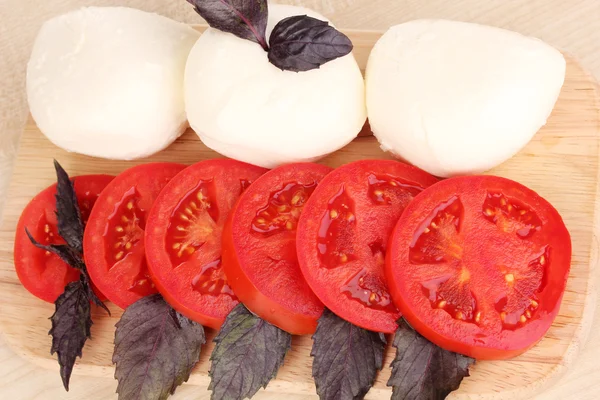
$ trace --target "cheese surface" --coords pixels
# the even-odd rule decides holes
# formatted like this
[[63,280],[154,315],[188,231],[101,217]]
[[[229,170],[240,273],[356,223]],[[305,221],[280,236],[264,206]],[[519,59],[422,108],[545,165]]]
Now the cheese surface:
[[[191,126],[207,146],[228,157],[269,168],[286,163],[316,160],[346,145],[359,133],[366,119],[363,77],[352,54],[331,61],[314,70],[303,72],[282,71],[269,62],[265,51],[256,43],[210,28],[201,37],[191,51],[186,68],[185,83],[186,110]],[[296,15],[307,15],[326,21],[323,16],[304,8],[290,6],[270,5],[267,32],[267,38],[277,22],[286,17]]]
[[161,16],[133,9],[116,7],[89,7],[51,19],[43,25],[35,42],[27,72],[27,94],[32,115],[40,129],[53,143],[69,151],[111,159],[133,159],[148,156],[165,148],[187,128],[183,90],[183,79],[186,60],[190,50],[200,34],[188,26]]
[[369,58],[366,74],[366,91],[368,115],[372,130],[384,149],[435,175],[444,177],[483,172],[496,166],[511,157],[524,147],[546,122],[559,95],[565,76],[565,59],[559,51],[539,40],[497,28],[467,23],[443,20],[417,20],[390,28],[376,44]]

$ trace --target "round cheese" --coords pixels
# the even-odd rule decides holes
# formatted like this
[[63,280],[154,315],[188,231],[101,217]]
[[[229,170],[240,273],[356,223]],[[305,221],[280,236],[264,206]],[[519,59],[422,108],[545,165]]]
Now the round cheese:
[[380,142],[382,148],[435,175],[444,177],[482,172],[494,167],[511,157],[527,144],[548,118],[559,95],[565,76],[565,60],[560,52],[539,40],[501,29],[468,23],[440,20],[419,20],[391,27],[376,44],[369,58],[366,74],[366,91],[368,115],[372,130]]
[[66,150],[92,156],[114,159],[133,159],[148,156],[165,148],[187,128],[183,91],[183,79],[186,59],[193,45],[200,35],[197,31],[185,25],[161,16],[132,9],[113,7],[101,8],[93,7],[79,10],[54,18],[43,25],[35,42],[27,72],[27,92],[31,113],[39,128],[52,142]]
[[[286,163],[316,160],[344,146],[357,136],[366,119],[363,77],[352,54],[331,61],[314,70],[303,72],[282,71],[268,61],[267,54],[257,43],[211,28],[204,33],[191,51],[186,68],[185,81],[186,110],[191,126],[207,146],[220,153],[232,158],[268,168]],[[323,20],[327,19],[313,11],[293,6],[270,5],[267,32],[267,38],[277,22],[286,17],[296,15],[307,15]]]

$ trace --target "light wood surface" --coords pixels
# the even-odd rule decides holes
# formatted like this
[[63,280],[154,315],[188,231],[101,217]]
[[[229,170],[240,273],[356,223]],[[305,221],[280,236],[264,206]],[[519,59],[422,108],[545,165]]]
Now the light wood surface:
[[[590,330],[595,305],[593,272],[596,264],[597,190],[599,167],[600,122],[598,93],[594,81],[575,61],[568,59],[567,78],[559,100],[548,123],[527,147],[515,157],[491,172],[517,180],[534,189],[556,206],[563,216],[572,236],[574,249],[572,268],[560,314],[544,339],[530,351],[510,361],[478,363],[453,398],[529,398],[551,386],[574,362]],[[134,162],[117,162],[64,153],[46,140],[30,119],[23,135],[0,231],[0,329],[14,351],[41,367],[57,370],[56,360],[49,355],[48,319],[54,307],[31,296],[19,283],[12,264],[12,240],[16,223],[22,209],[35,193],[52,183],[55,175],[50,163],[54,157],[73,175],[92,173],[117,173],[135,164],[150,161],[175,161],[189,163],[218,156],[203,145],[191,130],[168,149],[148,159]],[[111,363],[114,324],[122,312],[112,305],[112,317],[105,316],[102,312],[94,312],[93,338],[84,349],[84,357],[75,367],[75,375],[111,377],[114,372]],[[292,350],[276,379],[269,384],[267,392],[309,395],[315,393],[310,371],[311,360],[309,356],[311,344],[310,337],[295,337]],[[362,137],[322,161],[331,166],[362,158],[389,158],[379,148],[373,137]],[[364,68],[369,51],[379,34],[374,32],[348,32],[355,45],[355,55],[360,65]],[[378,399],[389,398],[391,391],[385,386],[393,353],[389,348],[386,352],[385,367],[367,398]],[[207,387],[208,356],[213,347],[210,343],[203,350],[200,362],[188,383]]]

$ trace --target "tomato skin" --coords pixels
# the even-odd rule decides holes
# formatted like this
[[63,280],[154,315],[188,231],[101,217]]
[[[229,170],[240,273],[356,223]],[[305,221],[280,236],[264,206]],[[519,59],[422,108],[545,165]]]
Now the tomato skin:
[[[229,287],[223,272],[221,257],[221,244],[222,230],[228,215],[242,191],[252,182],[268,170],[230,159],[213,159],[199,162],[189,167],[174,178],[164,189],[158,197],[149,215],[145,237],[149,272],[159,292],[174,309],[189,318],[205,326],[218,329],[227,315],[239,302]],[[184,250],[192,249],[190,254],[185,254]]]
[[[523,353],[542,339],[558,313],[570,269],[571,253],[570,235],[558,211],[535,192],[516,182],[503,178],[491,176],[468,176],[448,179],[428,188],[415,198],[398,222],[390,238],[386,260],[386,275],[394,302],[405,318],[419,333],[442,348],[483,360],[509,359]],[[456,265],[469,271],[467,283],[473,282],[473,295],[482,314],[479,322],[459,320],[443,309],[433,307],[430,298],[420,293],[426,280],[418,262],[411,261],[411,251],[418,248],[425,224],[441,203],[455,196],[463,203],[464,212],[456,226],[464,251]],[[497,307],[502,296],[525,296],[524,291],[510,292],[512,285],[516,285],[522,275],[523,282],[530,281],[530,295],[535,298],[520,317],[525,319],[509,327]],[[514,203],[525,214],[534,211],[537,229],[513,230],[506,213],[493,216],[486,202],[495,196],[507,202],[505,210],[512,211]],[[544,262],[531,260],[533,252],[526,253],[528,246],[543,249]],[[444,271],[444,263],[427,267],[427,271]],[[533,274],[538,265],[544,265],[542,277]],[[505,264],[517,272],[506,273]],[[505,260],[516,260],[519,269]]]
[[[58,235],[55,211],[56,207],[56,183],[36,195],[24,209],[18,222],[16,230],[14,246],[14,258],[15,268],[20,281],[29,292],[42,300],[52,303],[62,294],[67,284],[78,279],[80,274],[77,270],[67,265],[56,255],[45,255],[45,251],[37,248],[31,243],[25,232],[26,227],[35,239],[44,244],[57,244],[65,242]],[[114,177],[109,175],[84,175],[72,178],[84,223],[99,194]],[[99,290],[94,290],[102,301],[107,300]],[[48,233],[55,235],[50,241],[45,240]],[[46,223],[51,228],[51,232],[44,232]]]
[[299,220],[297,232],[297,250],[300,267],[310,287],[327,308],[342,318],[364,329],[392,334],[397,328],[396,320],[401,316],[391,300],[385,280],[383,267],[387,241],[395,223],[414,196],[425,188],[436,182],[436,178],[414,167],[392,160],[363,160],[343,165],[329,174],[323,179],[307,202]]
[[[84,235],[84,255],[90,277],[111,302],[124,309],[141,298],[156,292],[146,267],[143,232],[149,212],[156,198],[165,185],[178,173],[187,167],[183,164],[169,163],[149,163],[132,167],[124,171],[113,180],[101,194],[91,214]],[[117,240],[121,243],[122,247],[116,247]]]
[[[297,335],[311,334],[315,332],[318,320],[323,311],[323,305],[313,293],[304,279],[298,265],[295,244],[295,226],[298,216],[302,206],[319,181],[333,169],[322,165],[309,163],[298,163],[283,166],[270,171],[259,178],[243,193],[230,213],[223,232],[223,267],[229,283],[239,300],[251,311],[272,324],[289,333]],[[269,208],[267,225],[277,230],[269,233],[255,232],[252,225],[259,217],[259,209]],[[294,211],[277,212],[273,201]],[[284,261],[283,265],[272,266],[268,264],[273,257]],[[267,279],[260,271],[272,270]],[[278,201],[280,195],[287,195],[286,200]],[[294,196],[298,196],[295,200],[298,207],[293,206]],[[271,218],[286,218],[280,221],[275,221]],[[284,225],[291,222],[289,229]]]

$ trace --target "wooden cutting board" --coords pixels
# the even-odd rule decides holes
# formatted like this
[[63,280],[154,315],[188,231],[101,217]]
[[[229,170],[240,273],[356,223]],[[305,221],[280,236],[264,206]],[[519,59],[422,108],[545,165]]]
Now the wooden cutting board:
[[[477,363],[471,370],[471,374],[450,397],[463,399],[528,398],[550,386],[574,361],[589,332],[595,308],[595,272],[598,260],[598,229],[600,225],[598,199],[600,127],[599,94],[595,81],[572,58],[568,57],[566,81],[553,113],[547,124],[519,154],[489,173],[514,179],[537,191],[560,211],[572,236],[573,254],[571,272],[559,315],[543,340],[531,350],[510,361]],[[53,183],[55,179],[52,161],[55,157],[71,175],[102,173],[116,174],[136,164],[152,161],[175,161],[189,164],[218,155],[205,147],[190,129],[166,150],[147,159],[130,162],[110,161],[67,153],[50,143],[30,120],[25,127],[0,230],[0,330],[14,351],[38,365],[57,370],[55,379],[59,380],[57,359],[49,354],[51,338],[47,335],[54,306],[32,296],[21,286],[14,271],[12,250],[15,227],[22,209],[36,193]],[[115,371],[111,363],[114,326],[121,314],[120,310],[111,304],[112,317],[95,310],[93,314],[92,340],[88,341],[74,370],[74,375],[112,377]],[[267,390],[272,392],[314,395],[315,389],[311,378],[310,337],[294,337],[292,348],[276,378],[269,385]],[[344,148],[321,161],[333,167],[355,160],[369,158],[391,158],[382,152],[373,136],[360,137]],[[381,34],[375,32],[347,31],[355,46],[354,54],[363,70],[371,48]],[[205,386],[210,382],[207,375],[214,331],[208,331],[208,345],[203,348],[201,358],[188,383]],[[390,397],[392,389],[385,387],[394,350],[387,348],[385,365],[367,399],[385,399]]]

